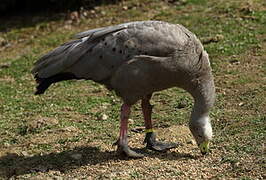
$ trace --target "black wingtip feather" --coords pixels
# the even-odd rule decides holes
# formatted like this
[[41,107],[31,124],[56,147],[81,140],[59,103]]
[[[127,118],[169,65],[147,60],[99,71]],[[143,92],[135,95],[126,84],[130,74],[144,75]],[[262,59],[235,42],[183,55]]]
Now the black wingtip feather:
[[40,78],[37,73],[34,77],[37,83],[36,92],[33,94],[38,95],[43,94],[48,88],[51,84],[51,82],[50,78]]
[[33,94],[38,95],[43,94],[49,87],[51,84],[61,81],[65,80],[78,79],[74,74],[70,73],[60,73],[62,74],[58,74],[48,78],[40,78],[37,73],[34,77],[36,81],[38,84],[36,88],[36,92]]

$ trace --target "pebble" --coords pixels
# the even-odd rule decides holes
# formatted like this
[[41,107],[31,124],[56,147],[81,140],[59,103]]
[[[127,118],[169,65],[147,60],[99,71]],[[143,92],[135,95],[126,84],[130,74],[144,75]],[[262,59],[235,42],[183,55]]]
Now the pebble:
[[76,160],[80,160],[82,158],[82,154],[76,153],[75,154],[71,154],[70,157]]
[[134,122],[134,120],[132,119],[128,119],[128,123],[131,124],[135,123]]
[[123,6],[122,10],[123,9],[124,10],[128,10],[128,7],[127,6]]
[[237,105],[242,106],[244,105],[244,102],[241,102]]
[[233,60],[229,60],[229,63],[234,64],[240,64],[240,61],[235,59],[231,59]]
[[196,144],[195,140],[191,139],[187,141],[187,145],[188,144],[196,145]]
[[10,67],[12,65],[9,63],[3,63],[1,64],[0,65],[0,69],[5,69]]
[[31,156],[27,153],[29,152],[23,151],[21,153],[24,157],[28,157]]
[[105,114],[102,115],[102,120],[107,120],[108,118],[109,117]]

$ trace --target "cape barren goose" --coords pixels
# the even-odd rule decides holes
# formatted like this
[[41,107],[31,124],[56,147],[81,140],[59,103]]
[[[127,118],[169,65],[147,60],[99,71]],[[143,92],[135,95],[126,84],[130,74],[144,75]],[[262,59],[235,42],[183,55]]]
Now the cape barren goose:
[[145,141],[148,149],[159,151],[165,151],[177,146],[173,143],[165,143],[157,141],[153,130],[151,118],[152,108],[150,101],[153,92],[162,90],[173,87],[179,87],[189,92],[194,97],[194,106],[191,115],[189,126],[192,133],[202,153],[205,154],[209,151],[209,142],[212,137],[212,128],[210,123],[209,114],[210,109],[213,105],[215,97],[215,88],[212,74],[207,52],[204,50],[202,45],[194,34],[181,25],[176,25],[158,21],[139,21],[95,29],[80,33],[76,35],[77,39],[66,43],[58,47],[42,57],[36,62],[32,72],[38,84],[36,94],[42,94],[52,84],[60,81],[72,79],[80,79],[91,80],[104,84],[107,88],[115,91],[117,95],[121,97],[123,101],[121,109],[121,122],[119,138],[116,143],[119,152],[123,153],[130,157],[140,157],[144,156],[135,152],[128,147],[128,139],[127,135],[128,127],[128,121],[131,106],[140,100],[145,123],[146,133]]

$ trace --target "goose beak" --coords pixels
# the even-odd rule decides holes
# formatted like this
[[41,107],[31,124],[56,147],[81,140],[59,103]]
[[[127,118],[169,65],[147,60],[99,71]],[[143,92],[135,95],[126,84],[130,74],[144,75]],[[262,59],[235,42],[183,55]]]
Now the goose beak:
[[199,146],[201,153],[204,155],[208,153],[209,153],[209,141],[206,141],[202,142]]

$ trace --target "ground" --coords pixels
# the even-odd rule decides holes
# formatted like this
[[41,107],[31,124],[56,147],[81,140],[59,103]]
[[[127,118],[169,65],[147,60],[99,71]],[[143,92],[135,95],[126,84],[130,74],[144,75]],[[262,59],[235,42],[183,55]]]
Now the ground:
[[[24,17],[15,16],[7,19],[1,18],[0,36],[0,179],[154,179],[265,179],[265,173],[266,89],[266,3],[262,0],[219,0],[215,1],[207,0],[125,0],[110,4],[104,3],[92,9],[75,12],[50,14],[42,13]],[[90,81],[68,81],[53,85],[43,96],[33,96],[35,83],[30,71],[34,63],[40,56],[71,38],[75,33],[93,28],[137,20],[150,20],[150,19],[182,24],[196,34],[202,41],[209,54],[215,80],[217,95],[216,102],[211,114],[212,123],[214,130],[214,138],[211,145],[211,153],[205,156],[201,155],[192,137],[187,125],[193,102],[192,98],[185,91],[175,88],[155,93],[152,100],[154,107],[153,118],[158,139],[167,141],[178,142],[180,146],[165,153],[159,153],[146,150],[142,143],[144,138],[143,123],[139,103],[134,107],[130,122],[130,145],[145,154],[145,159],[131,159],[119,156],[112,145],[117,138],[119,130],[119,112],[121,101],[114,93],[107,90],[102,86]]]

